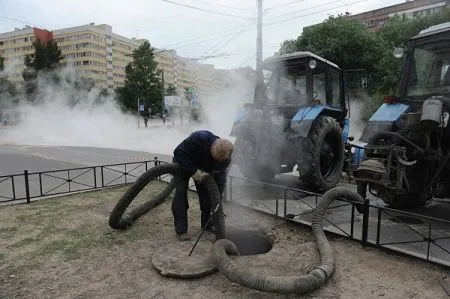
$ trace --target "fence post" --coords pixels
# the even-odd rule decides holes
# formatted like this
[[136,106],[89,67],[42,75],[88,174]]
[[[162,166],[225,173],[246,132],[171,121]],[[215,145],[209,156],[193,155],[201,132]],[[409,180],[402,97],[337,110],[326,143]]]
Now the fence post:
[[39,182],[40,192],[40,196],[43,196],[43,191],[42,178],[42,174],[40,171],[39,176]]
[[[154,164],[155,168],[159,163],[158,164],[159,160],[158,162],[158,157],[154,157]],[[160,181],[161,181],[161,177],[159,174],[158,179]]]
[[104,187],[104,177],[103,164],[101,167],[101,186]]
[[97,177],[96,172],[96,168],[94,165],[93,169],[94,179],[94,189],[97,188]]
[[362,243],[364,246],[367,245],[368,233],[369,213],[369,204],[370,200],[366,198],[364,200],[363,225],[362,223]]
[[29,183],[28,170],[24,170],[25,187],[26,197],[26,201],[28,205],[30,202],[30,196]]
[[15,184],[14,183],[14,176],[11,176],[12,191],[13,193],[13,199],[16,200]]

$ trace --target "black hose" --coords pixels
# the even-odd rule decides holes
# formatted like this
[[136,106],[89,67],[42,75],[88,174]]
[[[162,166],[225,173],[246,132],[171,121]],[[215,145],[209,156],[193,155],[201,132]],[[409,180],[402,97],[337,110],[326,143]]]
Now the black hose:
[[[122,196],[110,215],[109,222],[110,227],[114,229],[125,229],[129,227],[140,217],[153,208],[165,201],[176,186],[175,181],[173,178],[166,187],[160,194],[130,211],[128,214],[123,215],[130,204],[144,187],[151,181],[164,174],[170,174],[174,175],[179,173],[183,170],[177,163],[170,163],[168,164],[160,164],[150,169],[141,175]],[[204,181],[209,193],[212,207],[215,207],[220,204],[219,208],[214,219],[216,240],[225,238],[225,224],[222,203],[222,198],[220,194],[215,180],[211,175],[207,175]]]
[[211,250],[213,260],[214,260],[219,272],[232,281],[246,287],[266,292],[279,293],[290,293],[301,294],[313,291],[318,289],[328,281],[334,272],[335,265],[335,261],[332,253],[332,249],[324,233],[323,228],[325,213],[326,210],[333,200],[345,198],[351,201],[359,202],[363,203],[363,199],[356,193],[344,188],[333,188],[324,194],[321,201],[317,206],[313,214],[312,227],[312,231],[320,253],[321,261],[315,268],[305,275],[289,277],[290,276],[274,276],[242,268],[238,266],[231,260],[227,254],[239,255],[239,252],[236,246],[232,241],[225,239],[219,240],[215,242]]

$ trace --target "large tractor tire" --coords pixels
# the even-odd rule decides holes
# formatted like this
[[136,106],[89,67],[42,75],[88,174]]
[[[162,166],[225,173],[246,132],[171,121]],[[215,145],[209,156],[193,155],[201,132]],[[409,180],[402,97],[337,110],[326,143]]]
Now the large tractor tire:
[[342,135],[342,131],[338,123],[332,117],[326,116],[319,116],[314,122],[307,137],[301,140],[300,148],[297,149],[299,158],[297,164],[298,165],[299,179],[305,184],[307,188],[317,192],[324,192],[335,187],[338,183],[342,174],[344,163],[344,145]]
[[268,167],[261,165],[256,165],[251,161],[251,157],[255,156],[255,146],[258,144],[250,132],[247,132],[237,137],[235,143],[235,148],[236,160],[233,158],[244,177],[251,180],[255,180],[265,182],[271,181],[275,176],[275,172]]

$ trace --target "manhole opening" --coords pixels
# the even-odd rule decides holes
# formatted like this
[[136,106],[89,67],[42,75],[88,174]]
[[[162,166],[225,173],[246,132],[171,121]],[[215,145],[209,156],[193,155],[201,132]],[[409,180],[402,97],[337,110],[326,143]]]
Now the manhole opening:
[[267,235],[258,231],[229,231],[226,238],[233,242],[237,247],[241,256],[248,255],[254,255],[266,253],[272,249],[273,245],[273,240]]
[[414,224],[423,224],[423,222],[421,219],[409,216],[395,216],[390,219],[391,221],[399,223]]

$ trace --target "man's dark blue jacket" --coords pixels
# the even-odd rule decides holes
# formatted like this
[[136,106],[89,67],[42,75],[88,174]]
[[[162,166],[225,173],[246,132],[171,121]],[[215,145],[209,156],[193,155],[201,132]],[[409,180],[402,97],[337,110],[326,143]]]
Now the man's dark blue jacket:
[[221,194],[223,192],[226,180],[227,173],[226,172],[226,168],[230,165],[231,159],[229,159],[219,162],[214,159],[211,154],[211,147],[214,141],[221,138],[208,131],[204,130],[201,130],[194,132],[180,143],[174,150],[174,161],[182,167],[187,176],[191,176],[199,169],[205,172],[207,172],[214,176],[220,192]]

